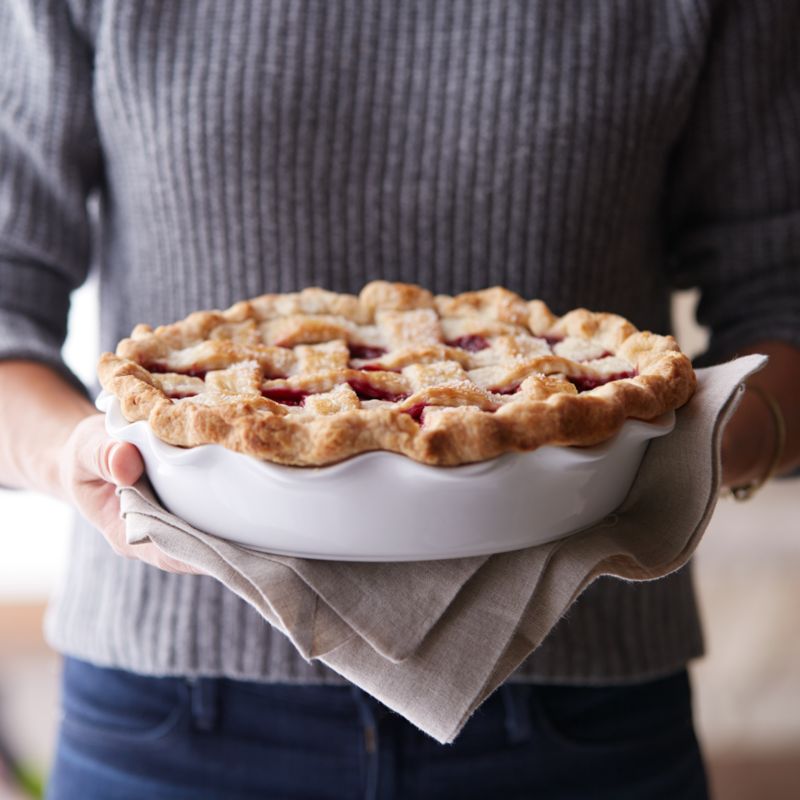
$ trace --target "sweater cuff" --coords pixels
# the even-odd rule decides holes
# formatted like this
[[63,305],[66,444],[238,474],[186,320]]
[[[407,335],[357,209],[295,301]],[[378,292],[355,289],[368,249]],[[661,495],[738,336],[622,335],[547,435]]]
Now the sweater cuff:
[[693,360],[695,368],[719,364],[738,356],[744,348],[749,347],[758,342],[774,340],[781,341],[800,349],[800,310],[797,315],[776,317],[769,320],[760,319],[744,320],[740,323],[721,332],[712,335],[708,349]]
[[51,368],[84,396],[91,399],[87,388],[79,378],[71,371],[62,358],[60,341],[46,328],[26,316],[7,310],[0,310],[0,361],[15,360],[35,361]]

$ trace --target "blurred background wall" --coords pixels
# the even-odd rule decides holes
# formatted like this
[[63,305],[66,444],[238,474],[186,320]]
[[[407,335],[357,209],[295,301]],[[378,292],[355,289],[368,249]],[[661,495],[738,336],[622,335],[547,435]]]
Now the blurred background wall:
[[[800,579],[800,480],[772,483],[748,503],[721,502],[697,554],[695,575],[705,627],[708,655],[693,667],[697,720],[717,800],[794,800],[800,797]],[[0,731],[28,772],[30,784],[46,773],[52,755],[58,715],[58,660],[41,639],[41,620],[48,595],[57,590],[68,542],[69,509],[49,498],[0,490],[0,525],[4,542],[0,563]],[[66,359],[84,381],[91,384],[97,352],[95,320],[97,313],[96,289],[92,281],[74,294]],[[702,351],[705,333],[692,322],[696,296],[690,292],[676,296],[675,316],[679,340],[688,353]],[[0,800],[27,796],[9,786],[0,771]]]

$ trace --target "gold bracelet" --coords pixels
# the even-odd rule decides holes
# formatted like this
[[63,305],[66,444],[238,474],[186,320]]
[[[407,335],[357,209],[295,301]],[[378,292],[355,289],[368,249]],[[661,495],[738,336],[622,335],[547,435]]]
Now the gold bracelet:
[[761,387],[753,385],[746,388],[761,397],[769,409],[775,430],[776,440],[774,451],[769,465],[761,478],[739,486],[731,487],[727,495],[738,501],[744,501],[749,499],[768,481],[775,475],[784,452],[786,441],[786,427],[784,417],[779,405],[773,395]]

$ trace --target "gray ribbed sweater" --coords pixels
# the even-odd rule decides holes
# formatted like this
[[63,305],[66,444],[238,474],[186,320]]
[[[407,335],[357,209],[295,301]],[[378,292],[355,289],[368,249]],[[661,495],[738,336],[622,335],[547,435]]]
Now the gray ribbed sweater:
[[[222,307],[249,296],[316,285],[350,292],[376,277],[420,283],[436,291],[455,292],[497,284],[546,300],[558,313],[580,304],[621,313],[642,326],[667,331],[670,286],[701,286],[700,320],[712,327],[712,357],[762,337],[800,341],[800,168],[797,33],[800,28],[800,4],[791,0],[650,0],[584,1],[220,0],[5,0],[0,6],[0,356],[38,359],[64,371],[60,356],[70,291],[84,280],[93,250],[101,283],[102,345],[109,349],[138,322],[165,323],[199,308]],[[49,638],[59,649],[87,659],[150,673],[219,674],[278,681],[338,681],[321,665],[308,665],[244,603],[212,579],[172,575],[115,556],[97,533],[81,522],[75,533],[66,585],[49,618]],[[598,580],[514,677],[552,681],[615,681],[668,672],[700,652],[702,645],[689,575],[638,585]],[[100,198],[99,224],[93,237],[85,202],[92,191]]]

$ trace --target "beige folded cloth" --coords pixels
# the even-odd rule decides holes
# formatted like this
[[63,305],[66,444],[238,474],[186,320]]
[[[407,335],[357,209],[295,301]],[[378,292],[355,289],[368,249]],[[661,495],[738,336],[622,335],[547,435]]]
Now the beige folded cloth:
[[429,562],[381,563],[318,561],[255,552],[200,531],[164,510],[145,483],[119,490],[129,542],[152,541],[168,555],[203,569],[255,607],[268,622],[286,634],[307,660],[316,657],[443,744],[452,741],[474,711],[540,643],[585,587],[599,575],[614,575],[631,581],[659,578],[681,567],[690,557],[713,512],[720,481],[719,449],[722,429],[738,401],[738,390],[745,378],[764,364],[764,356],[750,356],[698,372],[698,391],[689,404],[678,412],[674,432],[651,442],[632,489],[620,508],[595,526],[559,541],[505,554]]

